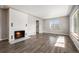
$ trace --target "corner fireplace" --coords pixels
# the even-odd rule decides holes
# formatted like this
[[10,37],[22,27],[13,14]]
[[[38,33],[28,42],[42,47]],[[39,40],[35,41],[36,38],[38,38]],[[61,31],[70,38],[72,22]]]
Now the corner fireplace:
[[23,30],[21,31],[16,31],[14,32],[15,38],[15,39],[19,39],[20,38],[25,37],[25,31]]

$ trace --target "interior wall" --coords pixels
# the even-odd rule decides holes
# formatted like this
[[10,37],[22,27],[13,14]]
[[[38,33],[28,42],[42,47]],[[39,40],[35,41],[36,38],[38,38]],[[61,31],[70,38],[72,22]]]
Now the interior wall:
[[[67,16],[65,17],[63,17],[53,18],[45,20],[44,19],[44,23],[43,30],[44,28],[44,33],[48,33],[57,34],[61,34],[68,35],[69,33],[69,17]],[[54,21],[52,20],[56,20],[60,21],[59,25],[62,25],[60,27],[62,28],[60,29],[56,29],[52,28],[54,27],[50,28],[50,22]]]
[[2,29],[1,27],[2,31],[2,39],[8,39],[8,33],[9,35],[8,30],[8,25],[9,27],[8,22],[8,9],[2,9]]
[[1,25],[2,25],[1,21],[2,23],[2,10],[0,8],[0,40],[2,40],[1,35],[2,37]]
[[[39,20],[40,24],[38,25],[40,25],[39,30],[40,28],[40,34],[42,31],[42,23],[41,19],[40,19],[36,17],[23,12],[15,9],[10,8],[9,11],[9,42],[11,42],[15,40],[14,35],[14,31],[23,30],[25,30],[25,35],[26,37],[32,35],[36,35],[36,20]],[[13,23],[13,27],[12,28],[11,23]],[[10,37],[14,36],[13,37],[13,38]],[[27,23],[27,27],[26,25]]]
[[8,20],[8,9],[0,9],[0,40],[3,40],[8,39],[8,22],[7,24]]
[[[28,15],[24,13],[18,11],[10,8],[9,11],[9,42],[13,42],[15,40],[14,35],[14,31],[26,30],[25,31],[25,38],[27,35],[27,28],[26,23],[28,26]],[[13,25],[12,26],[12,24],[13,24]]]
[[28,16],[28,26],[27,24],[28,28],[28,33],[26,34],[31,35],[36,35],[36,17],[29,15]]
[[43,19],[38,19],[39,21],[39,33],[43,33],[44,29],[43,31]]

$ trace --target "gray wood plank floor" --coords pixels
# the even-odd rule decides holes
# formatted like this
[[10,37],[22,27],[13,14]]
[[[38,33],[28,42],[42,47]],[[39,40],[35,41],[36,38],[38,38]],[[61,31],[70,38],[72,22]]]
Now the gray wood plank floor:
[[7,40],[5,41],[1,41],[0,44],[0,53],[78,53],[78,52],[71,39],[67,36],[62,35],[48,34],[37,34],[39,35],[30,36],[32,37],[24,41],[14,44],[10,45]]

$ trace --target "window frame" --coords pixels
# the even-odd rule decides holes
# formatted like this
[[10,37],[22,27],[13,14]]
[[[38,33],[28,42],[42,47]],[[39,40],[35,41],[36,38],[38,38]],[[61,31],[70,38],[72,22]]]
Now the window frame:
[[[72,24],[73,28],[73,32],[75,36],[79,38],[79,33],[76,33],[75,30],[76,30],[75,27],[75,19],[74,18],[79,11],[79,9],[76,9],[73,14],[72,16],[72,20],[73,26]],[[78,17],[77,18],[78,20]]]

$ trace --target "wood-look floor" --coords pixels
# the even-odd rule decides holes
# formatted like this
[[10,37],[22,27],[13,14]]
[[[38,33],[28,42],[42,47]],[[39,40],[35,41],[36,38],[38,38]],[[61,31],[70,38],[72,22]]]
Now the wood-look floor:
[[7,42],[9,41],[1,41],[0,44],[0,53],[77,53],[78,52],[71,39],[67,36],[59,35],[45,34],[41,34],[33,36],[32,37],[24,41],[11,45]]

